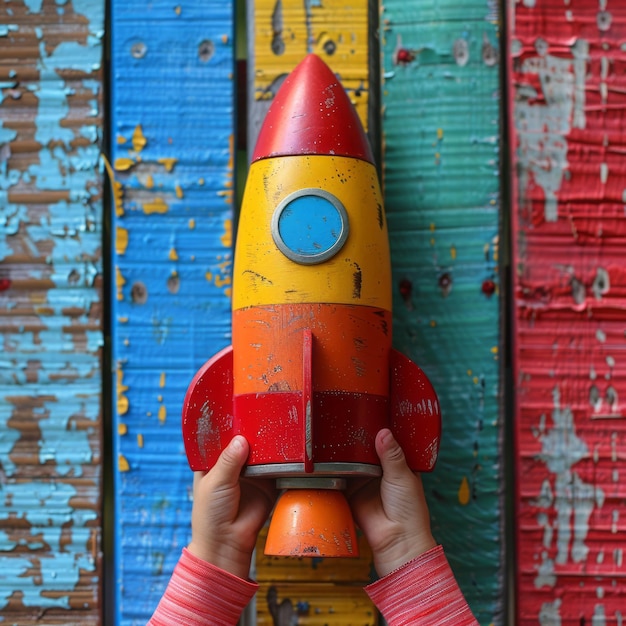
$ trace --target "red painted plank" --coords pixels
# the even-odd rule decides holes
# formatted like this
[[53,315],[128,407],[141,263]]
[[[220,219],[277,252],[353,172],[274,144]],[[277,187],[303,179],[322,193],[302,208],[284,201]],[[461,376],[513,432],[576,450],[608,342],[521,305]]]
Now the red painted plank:
[[626,6],[608,1],[551,2],[545,1],[516,3],[509,16],[514,208],[515,326],[514,361],[516,392],[518,599],[518,624],[621,624],[626,615],[626,564],[623,557],[626,522],[626,489],[622,484],[626,466],[626,215],[626,174],[624,116],[626,97]]

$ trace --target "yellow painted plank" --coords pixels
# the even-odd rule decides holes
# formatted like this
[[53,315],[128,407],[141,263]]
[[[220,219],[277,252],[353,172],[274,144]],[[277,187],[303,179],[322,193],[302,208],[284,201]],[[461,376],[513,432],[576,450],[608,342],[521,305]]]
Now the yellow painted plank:
[[[309,53],[317,53],[340,79],[366,130],[373,102],[370,91],[370,54],[378,54],[370,45],[368,1],[326,0],[322,3],[309,3],[298,0],[248,0],[249,45],[248,72],[249,89],[248,114],[248,149],[252,152],[258,131],[266,112],[285,77]],[[359,536],[360,558],[341,559],[266,557],[263,553],[266,531],[262,531],[257,544],[256,577],[262,586],[257,596],[257,626],[273,626],[296,623],[300,626],[319,625],[375,625],[377,621],[375,609],[361,588],[371,580],[372,568],[371,552],[364,538]],[[271,617],[266,594],[273,585],[277,590],[276,606],[282,606],[282,612],[291,612],[291,620],[282,615],[280,621]]]
[[257,594],[257,626],[279,626],[295,624],[302,626],[373,626],[377,625],[377,611],[361,587],[343,584],[321,583],[262,583]]
[[364,125],[367,130],[369,87],[368,56],[370,47],[368,41],[368,1],[349,3],[344,0],[330,0],[317,4],[303,2],[299,0],[251,0],[254,20],[251,48],[253,52],[252,64],[253,102],[270,101],[286,75],[309,53],[317,53],[340,78]]

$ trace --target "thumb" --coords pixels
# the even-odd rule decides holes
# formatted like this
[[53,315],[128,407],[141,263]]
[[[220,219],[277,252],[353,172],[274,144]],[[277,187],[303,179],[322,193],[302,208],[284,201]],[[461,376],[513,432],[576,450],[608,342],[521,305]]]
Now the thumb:
[[214,467],[217,482],[226,485],[233,485],[237,483],[241,472],[249,454],[249,445],[246,439],[241,435],[236,435],[224,449],[220,455]]
[[381,462],[384,477],[388,480],[392,480],[405,474],[408,468],[403,450],[396,440],[391,431],[385,428],[378,432],[375,443],[377,453]]

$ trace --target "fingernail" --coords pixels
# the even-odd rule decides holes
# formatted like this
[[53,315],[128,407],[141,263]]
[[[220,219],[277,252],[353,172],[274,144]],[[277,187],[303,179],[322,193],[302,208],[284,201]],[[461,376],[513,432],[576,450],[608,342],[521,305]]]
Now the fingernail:
[[234,451],[241,451],[243,448],[243,437],[240,435],[236,435],[231,442],[231,445]]
[[381,442],[384,443],[388,443],[393,440],[393,435],[390,429],[382,429],[381,432]]

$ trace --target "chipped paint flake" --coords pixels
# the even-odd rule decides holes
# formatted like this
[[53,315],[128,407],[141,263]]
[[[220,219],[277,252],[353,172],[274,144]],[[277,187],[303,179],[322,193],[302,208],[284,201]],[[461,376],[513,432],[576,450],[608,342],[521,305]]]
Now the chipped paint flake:
[[167,172],[172,172],[178,160],[177,158],[168,157],[166,158],[160,158],[156,161],[161,164],[165,167],[165,168]]
[[134,152],[141,152],[147,143],[146,137],[144,135],[142,130],[141,125],[137,125],[133,131],[132,140],[132,144]]
[[135,165],[136,161],[130,158],[124,157],[120,157],[115,160],[114,165],[114,169],[117,171],[126,171],[130,169]]
[[156,197],[153,201],[144,203],[143,206],[143,210],[146,215],[155,214],[162,214],[166,213],[169,209],[168,205],[162,197]]
[[128,230],[122,227],[118,226],[116,230],[115,246],[117,255],[123,255],[126,251],[128,244]]

